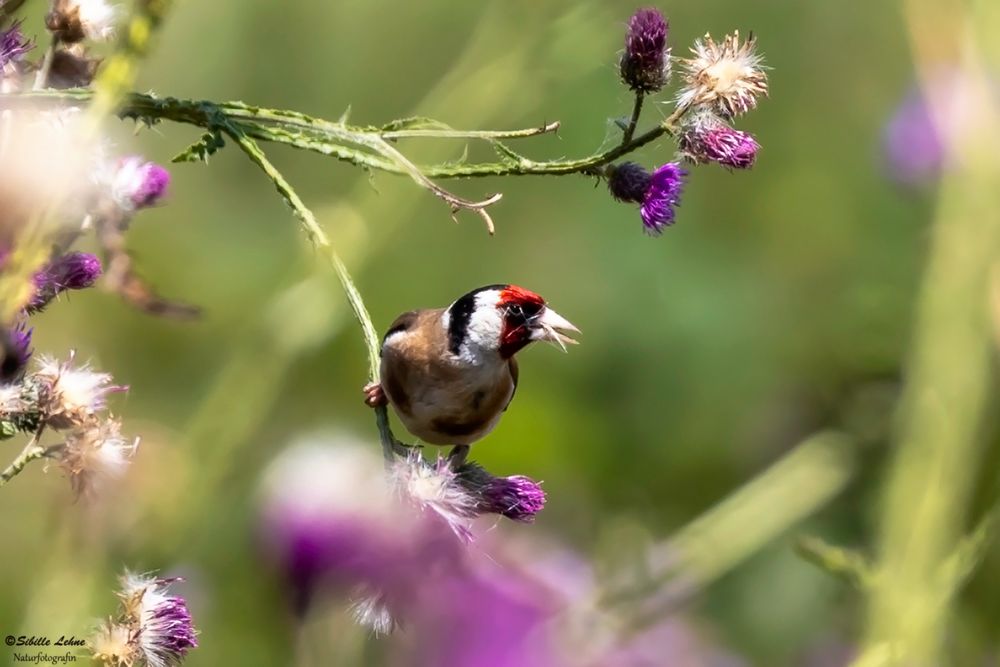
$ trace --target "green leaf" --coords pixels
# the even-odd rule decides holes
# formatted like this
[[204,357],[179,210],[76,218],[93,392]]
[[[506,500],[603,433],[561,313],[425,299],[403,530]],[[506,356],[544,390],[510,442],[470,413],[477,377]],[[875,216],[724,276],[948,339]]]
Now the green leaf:
[[415,116],[406,118],[394,120],[382,126],[381,131],[391,131],[421,129],[436,129],[447,130],[452,128],[446,124],[428,117]]
[[199,161],[207,163],[208,157],[224,146],[225,142],[220,132],[214,131],[203,134],[201,138],[170,160],[175,163],[184,162],[195,162]]

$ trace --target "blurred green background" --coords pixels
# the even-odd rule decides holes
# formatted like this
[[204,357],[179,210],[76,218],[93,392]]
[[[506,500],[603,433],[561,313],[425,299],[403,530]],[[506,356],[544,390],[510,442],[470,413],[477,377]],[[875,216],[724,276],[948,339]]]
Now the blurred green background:
[[[604,560],[624,529],[664,539],[821,427],[842,427],[860,436],[859,470],[846,493],[795,531],[773,542],[696,597],[684,610],[719,643],[756,666],[841,664],[809,661],[827,648],[851,644],[862,622],[861,597],[795,555],[791,545],[800,531],[863,547],[872,533],[889,419],[933,209],[933,192],[903,191],[886,178],[879,152],[883,124],[914,80],[905,30],[894,3],[719,2],[663,4],[675,55],[705,32],[754,31],[770,68],[771,96],[737,125],[755,134],[763,147],[754,170],[737,174],[709,166],[693,169],[675,225],[658,239],[643,236],[637,210],[615,202],[587,177],[517,177],[445,183],[473,199],[500,191],[494,239],[468,213],[452,224],[445,206],[405,178],[365,172],[320,156],[265,146],[341,249],[380,330],[404,309],[443,305],[479,284],[510,281],[536,290],[585,333],[567,356],[545,347],[523,352],[518,398],[498,429],[473,454],[496,474],[526,474],[544,480],[550,501],[535,526],[502,525],[501,532],[544,534]],[[276,587],[254,544],[257,480],[269,460],[299,434],[334,425],[376,438],[371,415],[359,398],[367,367],[361,340],[335,279],[266,180],[237,150],[224,150],[205,164],[173,165],[169,204],[138,216],[128,238],[141,272],[166,295],[203,306],[204,319],[189,324],[147,317],[99,290],[80,293],[33,319],[37,349],[61,355],[73,348],[132,389],[112,407],[144,441],[124,488],[97,507],[73,502],[60,472],[36,465],[0,493],[0,525],[6,540],[0,567],[0,629],[28,633],[85,631],[79,620],[111,612],[113,578],[123,565],[187,574],[202,645],[189,665],[273,665],[289,663],[293,639]],[[519,128],[560,119],[559,135],[522,140],[514,148],[536,159],[586,155],[617,137],[611,119],[629,112],[631,100],[614,67],[633,3],[579,0],[403,3],[217,0],[177,3],[137,88],[180,97],[246,101],[336,119],[349,106],[355,123],[374,124],[424,114],[462,128]],[[992,553],[962,601],[952,649],[975,662],[997,642],[998,558]],[[197,129],[165,123],[133,136],[127,123],[116,126],[116,144],[163,163],[198,136]],[[410,141],[401,148],[422,161],[458,158],[463,142]],[[672,159],[673,145],[663,139],[633,157],[649,167]],[[670,105],[647,104],[646,124],[668,115]],[[40,33],[38,6],[25,30]],[[377,648],[360,649],[376,665]]]

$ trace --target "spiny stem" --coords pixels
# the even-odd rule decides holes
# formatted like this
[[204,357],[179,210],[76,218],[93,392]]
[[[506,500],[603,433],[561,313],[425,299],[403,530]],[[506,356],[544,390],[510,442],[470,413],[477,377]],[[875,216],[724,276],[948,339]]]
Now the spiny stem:
[[[271,162],[253,139],[234,128],[227,128],[227,133],[268,177],[299,219],[314,245],[329,252],[330,261],[339,279],[358,322],[361,327],[367,350],[370,381],[379,382],[380,347],[377,333],[363,300],[346,266],[331,244],[312,212],[304,203],[289,183]],[[405,448],[396,440],[391,431],[385,406],[376,408],[376,421],[384,456],[387,462],[394,460],[394,454],[405,452]]]
[[634,134],[642,109],[644,98],[644,92],[638,91],[635,95],[635,99],[631,118],[628,125],[624,131],[622,142],[624,144],[628,144],[631,140]]
[[41,64],[34,80],[33,89],[36,90],[44,89],[47,85],[49,76],[56,51],[60,41],[57,35],[53,34],[50,43],[46,50]]
[[561,124],[557,122],[547,123],[539,127],[519,130],[455,130],[444,127],[440,129],[413,129],[386,131],[378,133],[383,139],[390,140],[405,138],[459,138],[482,139],[506,139],[531,137],[557,131]]
[[[238,128],[249,137],[333,156],[361,167],[393,174],[411,175],[410,167],[397,163],[386,148],[385,131],[378,128],[351,126],[310,117],[296,112],[252,107],[239,102],[214,103],[132,93],[125,100],[119,115],[149,122],[168,120],[192,125],[208,130],[215,130],[226,123]],[[599,153],[577,159],[538,161],[529,159],[463,164],[410,165],[428,179],[469,178],[498,176],[593,174],[596,169],[675,131],[676,124],[688,109],[680,106],[663,122],[626,142]],[[0,95],[0,108],[30,103],[77,104],[91,100],[92,92],[82,89]]]
[[32,437],[22,451],[0,475],[0,487],[2,487],[21,472],[32,461],[46,456],[48,450],[38,445],[38,443],[42,430],[40,428]]

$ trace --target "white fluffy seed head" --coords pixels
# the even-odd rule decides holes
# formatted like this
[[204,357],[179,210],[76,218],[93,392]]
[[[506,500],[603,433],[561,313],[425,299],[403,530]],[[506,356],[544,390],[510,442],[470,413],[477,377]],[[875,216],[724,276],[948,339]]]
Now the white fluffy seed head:
[[127,468],[138,444],[138,439],[130,441],[125,439],[120,432],[120,421],[113,419],[109,419],[103,422],[89,425],[70,433],[59,452],[58,461],[70,477],[71,485],[78,496],[89,495],[98,491],[109,482],[121,477]]
[[440,458],[433,464],[425,461],[419,452],[414,452],[404,459],[399,459],[394,463],[391,473],[393,485],[401,499],[422,512],[428,512],[438,517],[460,538],[467,539],[471,536],[469,520],[476,515],[476,501],[459,483],[448,461]]
[[33,378],[44,387],[42,405],[45,423],[55,429],[80,427],[92,421],[96,415],[106,407],[108,393],[123,391],[124,387],[110,384],[113,379],[110,374],[92,371],[88,365],[73,366],[74,357],[71,353],[69,360],[63,361],[50,357],[41,357],[37,371],[33,374]]

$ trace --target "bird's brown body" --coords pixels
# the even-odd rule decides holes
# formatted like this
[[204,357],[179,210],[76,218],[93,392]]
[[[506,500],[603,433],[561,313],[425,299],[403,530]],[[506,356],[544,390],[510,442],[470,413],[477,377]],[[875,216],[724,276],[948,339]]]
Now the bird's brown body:
[[[517,382],[517,364],[513,357],[503,361],[498,354],[495,361],[471,367],[448,351],[448,341],[445,330],[434,325],[443,317],[444,308],[404,313],[393,323],[383,345],[381,368],[382,387],[406,428],[426,443],[438,445],[467,445],[482,438],[494,428],[513,397]],[[435,332],[439,335],[405,335],[410,331]]]
[[366,402],[372,407],[390,403],[407,430],[430,445],[455,445],[450,458],[459,465],[469,446],[493,430],[514,396],[518,379],[518,367],[513,355],[533,341],[544,340],[563,346],[574,341],[559,330],[578,331],[575,327],[548,307],[537,294],[513,285],[489,285],[465,294],[446,308],[411,311],[400,315],[390,327],[383,340],[381,353],[380,382],[365,387]]

